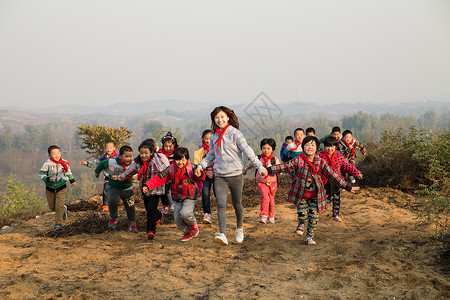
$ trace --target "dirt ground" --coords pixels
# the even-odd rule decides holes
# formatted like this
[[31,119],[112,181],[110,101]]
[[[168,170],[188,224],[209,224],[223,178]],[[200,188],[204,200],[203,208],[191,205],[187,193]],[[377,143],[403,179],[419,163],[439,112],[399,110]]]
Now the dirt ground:
[[[120,211],[119,229],[107,230],[108,215],[99,211],[97,199],[85,200],[70,206],[71,212],[63,230],[57,232],[53,231],[54,213],[48,213],[39,218],[26,221],[0,232],[0,299],[255,299],[450,299],[450,286],[448,249],[432,238],[434,231],[428,224],[416,219],[416,214],[406,209],[412,197],[392,189],[362,189],[358,194],[342,193],[341,215],[343,222],[332,221],[330,209],[321,213],[316,234],[317,245],[306,246],[304,237],[295,235],[296,217],[294,206],[284,202],[287,189],[287,178],[281,178],[276,207],[276,224],[258,224],[259,206],[259,193],[251,180],[245,183],[244,199],[245,209],[244,213],[245,241],[241,244],[234,243],[235,219],[232,207],[227,208],[229,246],[223,247],[211,242],[218,227],[215,211],[212,225],[200,224],[200,235],[188,242],[180,242],[181,234],[169,216],[158,228],[156,239],[149,241],[145,238],[145,210],[138,204],[138,227],[143,231],[135,235],[127,232],[125,211]],[[201,209],[196,209],[197,217],[201,217]]]

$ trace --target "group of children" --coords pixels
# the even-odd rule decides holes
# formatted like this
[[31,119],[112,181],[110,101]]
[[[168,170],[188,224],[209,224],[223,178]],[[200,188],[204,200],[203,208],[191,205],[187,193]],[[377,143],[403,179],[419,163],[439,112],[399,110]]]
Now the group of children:
[[[236,217],[235,241],[241,244],[244,238],[242,195],[243,177],[251,168],[256,168],[255,178],[261,197],[261,211],[259,217],[260,223],[275,223],[275,195],[277,188],[277,174],[284,172],[290,173],[292,177],[287,200],[296,204],[298,217],[297,234],[301,235],[306,231],[306,244],[315,244],[314,236],[319,214],[332,202],[333,219],[340,222],[340,189],[351,191],[358,189],[349,185],[345,180],[345,174],[362,179],[362,175],[355,167],[355,149],[360,149],[365,156],[364,146],[354,140],[351,131],[345,130],[341,136],[339,127],[334,127],[331,134],[322,139],[323,149],[319,153],[321,142],[316,138],[314,128],[309,128],[305,131],[298,127],[294,132],[294,137],[287,136],[280,150],[281,164],[273,154],[276,148],[276,142],[270,138],[265,138],[260,142],[261,155],[256,155],[239,130],[239,121],[234,111],[224,106],[218,106],[210,113],[212,130],[205,130],[202,135],[202,145],[194,154],[194,165],[189,161],[190,156],[187,148],[179,147],[175,138],[170,132],[162,138],[162,147],[159,151],[156,142],[152,139],[146,139],[138,147],[139,155],[133,159],[133,149],[128,146],[122,146],[117,155],[113,142],[106,143],[106,153],[94,161],[80,163],[95,168],[95,173],[98,178],[103,172],[105,181],[103,192],[103,211],[109,211],[110,219],[107,227],[115,228],[118,220],[118,206],[122,200],[127,215],[129,232],[138,232],[131,177],[137,174],[137,178],[147,214],[147,239],[155,239],[157,227],[162,217],[169,209],[173,210],[175,223],[183,233],[181,241],[187,241],[198,235],[199,229],[194,212],[195,202],[198,197],[202,196],[203,218],[202,223],[211,224],[211,214],[210,199],[212,188],[217,201],[217,214],[219,230],[212,241],[221,245],[228,245],[226,209],[227,196],[229,190]],[[66,182],[76,183],[70,171],[70,164],[62,158],[58,146],[51,146],[48,150],[49,158],[40,170],[40,177],[46,182],[49,207],[56,211],[55,222],[55,230],[60,229],[62,222],[67,216],[67,208],[64,204]],[[244,169],[243,162],[244,155],[250,161]],[[159,200],[162,204],[162,211],[158,210]]]

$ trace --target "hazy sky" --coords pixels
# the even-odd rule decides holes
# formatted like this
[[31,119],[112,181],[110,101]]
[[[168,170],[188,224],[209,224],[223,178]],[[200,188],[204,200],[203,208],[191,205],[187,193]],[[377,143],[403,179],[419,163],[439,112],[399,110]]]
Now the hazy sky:
[[0,106],[42,107],[75,103],[101,106],[121,102],[141,102],[150,100],[173,99],[232,104],[251,102],[262,90],[277,103],[296,101],[322,103],[349,102],[398,102],[414,100],[450,101],[450,0],[354,1],[263,1],[259,0],[251,1],[130,1],[0,0]]

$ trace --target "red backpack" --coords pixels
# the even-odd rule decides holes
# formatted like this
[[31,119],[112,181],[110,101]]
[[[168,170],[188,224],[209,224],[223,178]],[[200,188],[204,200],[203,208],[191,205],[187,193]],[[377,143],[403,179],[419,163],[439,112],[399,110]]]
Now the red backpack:
[[[186,171],[188,175],[188,176],[194,185],[197,190],[198,194],[200,195],[202,194],[203,182],[201,181],[194,175],[193,168],[192,164],[189,161],[187,162]],[[175,180],[175,167],[174,163],[169,166],[169,173],[170,179],[174,184]]]

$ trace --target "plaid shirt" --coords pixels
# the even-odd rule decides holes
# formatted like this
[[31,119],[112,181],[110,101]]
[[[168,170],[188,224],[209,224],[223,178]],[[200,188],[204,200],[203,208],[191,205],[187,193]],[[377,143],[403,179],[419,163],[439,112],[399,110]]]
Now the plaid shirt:
[[325,160],[317,155],[315,155],[313,164],[315,168],[321,175],[314,173],[309,165],[299,156],[285,163],[272,166],[268,170],[269,174],[277,174],[283,172],[287,173],[290,172],[294,172],[294,177],[291,183],[287,198],[287,201],[295,204],[299,206],[304,194],[308,177],[313,178],[317,186],[317,193],[318,213],[324,210],[326,202],[326,193],[322,177],[330,179],[340,187],[351,190],[351,188],[340,174],[332,170]]
[[[337,146],[337,150],[342,153],[342,154],[345,158],[346,159],[350,161],[351,160],[355,160],[356,158],[356,152],[355,150],[355,155],[353,155],[352,149],[347,146],[342,139],[341,139]],[[354,141],[352,144],[353,148],[356,149],[360,150],[363,155],[367,154],[364,146],[362,143],[355,140]]]

